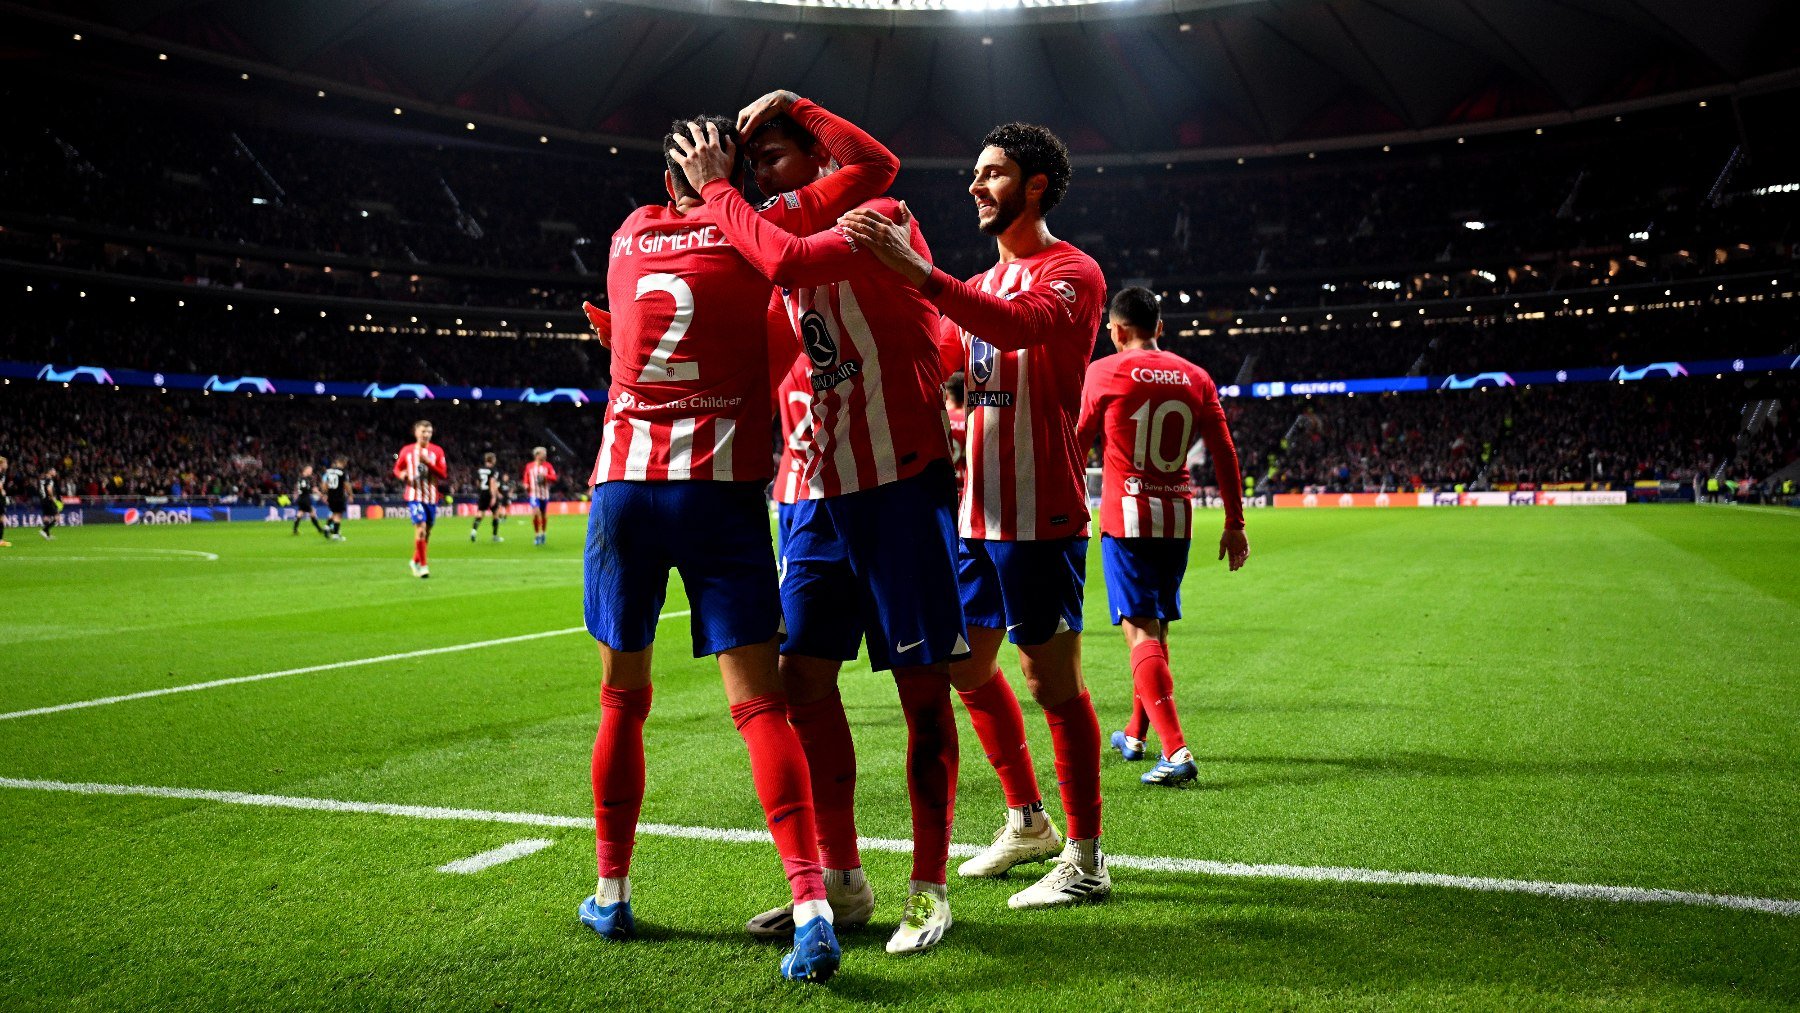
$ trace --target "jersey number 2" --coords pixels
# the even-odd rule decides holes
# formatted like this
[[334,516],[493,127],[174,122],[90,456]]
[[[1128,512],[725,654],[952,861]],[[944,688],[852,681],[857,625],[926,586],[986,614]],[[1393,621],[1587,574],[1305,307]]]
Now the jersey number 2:
[[648,358],[638,379],[640,383],[658,383],[692,381],[699,379],[698,362],[693,360],[676,362],[670,361],[677,345],[689,327],[696,308],[691,288],[680,276],[667,273],[656,273],[642,276],[637,283],[635,299],[640,300],[652,292],[668,293],[674,300],[674,312],[666,329]]

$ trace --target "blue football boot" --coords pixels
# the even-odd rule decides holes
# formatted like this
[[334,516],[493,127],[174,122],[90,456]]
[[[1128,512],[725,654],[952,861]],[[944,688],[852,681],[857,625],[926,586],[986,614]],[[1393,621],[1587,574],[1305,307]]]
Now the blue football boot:
[[590,896],[581,903],[578,912],[581,922],[608,940],[621,941],[632,939],[636,936],[635,924],[629,900],[603,906],[599,904],[596,897]]
[[1150,771],[1140,777],[1142,784],[1157,786],[1179,787],[1197,780],[1197,768],[1189,751],[1183,748],[1176,753],[1179,760],[1160,755],[1157,765]]
[[840,946],[831,923],[819,916],[796,928],[794,936],[794,948],[784,953],[780,963],[780,972],[783,978],[792,981],[822,983],[833,977],[839,968],[842,954]]
[[1144,743],[1139,740],[1134,740],[1121,730],[1116,730],[1111,734],[1110,741],[1112,748],[1119,752],[1123,759],[1129,761],[1138,761],[1144,758]]

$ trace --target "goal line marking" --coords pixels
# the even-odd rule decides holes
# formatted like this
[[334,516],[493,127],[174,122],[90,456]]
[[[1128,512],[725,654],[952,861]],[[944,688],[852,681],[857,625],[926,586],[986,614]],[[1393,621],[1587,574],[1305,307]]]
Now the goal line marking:
[[[584,632],[584,625],[554,630],[343,661],[286,669],[246,676],[233,677],[33,708],[0,714],[0,721],[85,709],[151,698],[282,678],[297,675],[336,670],[505,645]],[[691,615],[689,609],[661,614],[659,620]]]
[[[1157,856],[1109,855],[1107,860],[1116,868],[1178,874],[1316,882],[1424,886],[1484,892],[1526,894],[1564,900],[1593,900],[1620,903],[1670,904],[1752,911],[1785,916],[1800,916],[1800,900],[1794,900],[1638,887],[1568,883],[1342,867],[1244,863]],[[75,782],[0,777],[0,788],[87,795],[134,796],[210,802],[268,808],[385,815],[418,819],[474,822],[571,829],[593,830],[593,818],[530,813],[383,803],[186,788]],[[638,835],[729,843],[770,843],[772,837],[765,831],[645,823],[638,826]],[[911,853],[911,841],[860,837],[859,846],[868,851]],[[950,848],[953,857],[969,857],[981,849],[960,843]]]

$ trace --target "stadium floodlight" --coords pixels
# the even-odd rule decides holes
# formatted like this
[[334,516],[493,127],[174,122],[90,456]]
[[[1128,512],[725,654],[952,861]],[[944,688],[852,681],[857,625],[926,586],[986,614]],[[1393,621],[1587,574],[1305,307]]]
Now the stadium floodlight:
[[1463,224],[1465,228],[1471,231],[1481,231],[1487,229],[1487,223],[1477,220],[1466,220]]

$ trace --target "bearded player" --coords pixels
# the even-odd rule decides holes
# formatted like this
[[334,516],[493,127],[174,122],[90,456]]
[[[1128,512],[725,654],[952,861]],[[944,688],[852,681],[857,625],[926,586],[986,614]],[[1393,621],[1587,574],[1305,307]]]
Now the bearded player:
[[[651,705],[653,644],[671,567],[680,573],[689,600],[695,656],[716,655],[732,717],[749,751],[752,779],[789,881],[796,925],[794,946],[781,960],[781,974],[790,980],[821,981],[833,976],[841,958],[820,869],[809,769],[788,715],[778,667],[779,592],[763,494],[773,469],[767,441],[773,422],[768,340],[762,333],[746,340],[744,321],[765,321],[769,284],[719,236],[714,215],[672,157],[673,133],[664,140],[669,205],[640,207],[612,236],[608,271],[611,391],[596,467],[585,560],[585,613],[602,661],[601,717],[592,763],[599,876],[595,894],[580,905],[580,920],[605,938],[624,941],[636,935],[628,874],[645,784],[643,729]],[[729,136],[732,123],[714,118],[713,129]]]
[[[897,219],[869,209],[854,210],[841,219],[845,230],[929,298],[958,329],[967,381],[967,485],[960,503],[960,587],[973,653],[952,666],[952,678],[1005,792],[1009,814],[991,846],[958,868],[963,876],[1001,876],[1018,864],[1055,858],[1043,879],[1008,899],[1014,909],[1052,906],[1105,897],[1112,887],[1101,851],[1100,728],[1082,676],[1079,653],[1088,513],[1083,452],[1075,437],[1083,379],[1105,306],[1105,280],[1092,258],[1052,234],[1044,218],[1065,195],[1072,174],[1066,148],[1050,130],[1015,122],[987,134],[969,186],[981,232],[998,240],[999,264],[966,283],[947,276],[909,242],[910,215],[902,204]],[[1069,838],[1065,846],[1043,811],[1016,697],[995,662],[1003,638],[1017,645],[1028,685],[1047,717]]]
[[[872,669],[892,670],[909,730],[907,768],[914,837],[913,867],[901,923],[885,948],[898,955],[936,947],[952,923],[945,885],[957,766],[956,733],[950,698],[949,661],[968,652],[956,589],[953,480],[939,396],[942,367],[936,341],[939,315],[922,294],[867,255],[828,217],[817,234],[799,236],[761,217],[726,180],[731,150],[711,131],[684,144],[680,163],[697,183],[733,246],[782,291],[790,323],[802,339],[811,388],[809,453],[798,469],[799,492],[782,545],[783,675],[790,694],[790,716],[808,750],[817,797],[856,763],[846,735],[820,734],[824,727],[847,727],[837,686],[841,665],[856,658],[865,639]],[[841,807],[820,806],[820,836],[828,870],[863,882],[848,791]],[[785,920],[779,909],[751,921],[750,930],[779,929]],[[878,197],[860,206],[897,214],[898,202]],[[909,241],[929,253],[915,226]]]
[[415,577],[429,578],[427,550],[440,496],[438,481],[448,478],[447,456],[441,447],[432,442],[433,426],[429,420],[420,420],[414,423],[414,442],[405,446],[397,453],[392,475],[402,480],[404,500],[414,527],[414,544],[411,569]]
[[1181,617],[1180,588],[1187,564],[1195,512],[1187,452],[1198,435],[1210,456],[1226,514],[1218,552],[1234,572],[1248,559],[1238,460],[1214,382],[1204,369],[1158,346],[1163,327],[1155,294],[1134,286],[1117,293],[1110,305],[1108,331],[1117,353],[1094,362],[1087,370],[1077,440],[1084,450],[1103,433],[1102,558],[1112,623],[1121,627],[1129,649],[1133,690],[1133,712],[1129,726],[1112,734],[1111,743],[1127,761],[1144,758],[1147,727],[1154,727],[1163,752],[1158,764],[1140,779],[1147,785],[1178,786],[1197,779],[1197,769],[1178,720],[1168,650],[1169,623]]

